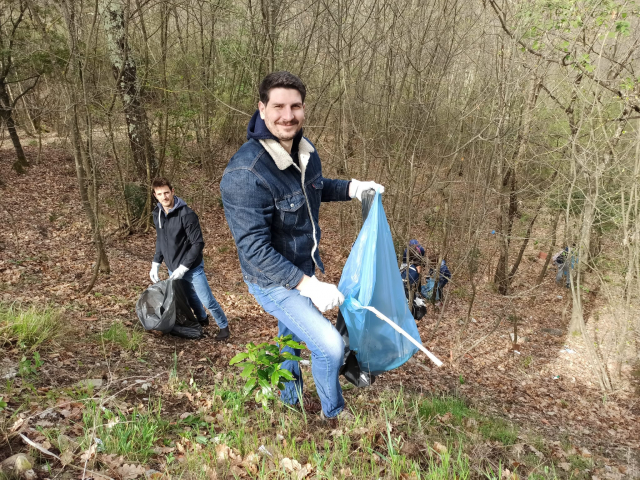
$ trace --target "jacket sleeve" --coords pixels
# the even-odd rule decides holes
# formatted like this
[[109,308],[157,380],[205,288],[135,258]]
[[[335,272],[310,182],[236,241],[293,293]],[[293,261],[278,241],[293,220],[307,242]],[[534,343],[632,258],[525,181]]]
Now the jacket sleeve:
[[195,262],[204,249],[204,242],[198,217],[195,212],[192,211],[181,217],[182,224],[190,244],[190,248],[185,253],[180,263],[190,269],[198,265],[194,265]]
[[157,220],[155,212],[152,212],[153,219],[156,229],[156,245],[155,254],[153,258],[153,262],[160,264],[162,264],[164,257],[162,252]]
[[241,264],[247,264],[272,282],[288,289],[294,289],[302,279],[304,275],[302,271],[273,248],[271,241],[271,228],[275,207],[272,195],[266,182],[255,174],[245,169],[239,169],[226,172],[220,184],[225,215],[236,244]]
[[350,181],[348,180],[331,179],[323,178],[323,185],[321,201],[323,202],[340,201],[346,201],[351,200],[348,193],[349,185]]

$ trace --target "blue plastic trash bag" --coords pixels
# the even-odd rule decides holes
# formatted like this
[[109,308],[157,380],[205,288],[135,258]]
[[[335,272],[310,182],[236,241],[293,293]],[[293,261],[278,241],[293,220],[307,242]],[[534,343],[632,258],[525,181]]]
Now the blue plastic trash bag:
[[355,352],[361,370],[374,375],[397,368],[406,362],[418,350],[409,340],[371,312],[361,307],[372,306],[403,329],[418,342],[422,343],[414,320],[409,310],[405,296],[401,277],[397,265],[391,233],[379,194],[376,193],[371,209],[346,262],[338,288],[345,295],[345,301],[340,308],[346,324],[349,335],[350,349]]
[[[435,282],[433,278],[429,277],[427,277],[424,285],[422,285],[421,289],[421,293],[427,300],[431,300],[432,296],[433,288],[435,284]],[[440,301],[439,295],[439,291],[436,291],[436,301]]]

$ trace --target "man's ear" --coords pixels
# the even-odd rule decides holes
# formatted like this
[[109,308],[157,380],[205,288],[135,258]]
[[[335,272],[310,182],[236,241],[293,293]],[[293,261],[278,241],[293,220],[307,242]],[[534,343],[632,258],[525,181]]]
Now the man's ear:
[[259,101],[259,102],[258,106],[261,119],[265,120],[265,115],[264,113],[266,106],[262,101]]

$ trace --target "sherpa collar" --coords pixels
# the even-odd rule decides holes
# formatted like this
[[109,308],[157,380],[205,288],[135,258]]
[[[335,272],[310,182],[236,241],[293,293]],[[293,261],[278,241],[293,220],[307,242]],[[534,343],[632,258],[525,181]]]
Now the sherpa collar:
[[[259,141],[274,161],[280,170],[285,170],[295,164],[290,154],[282,146],[279,141],[272,139],[261,139]],[[304,158],[308,159],[311,153],[315,152],[314,148],[308,140],[303,137],[300,141],[298,149],[300,160],[301,158],[301,165],[303,164],[302,159]]]

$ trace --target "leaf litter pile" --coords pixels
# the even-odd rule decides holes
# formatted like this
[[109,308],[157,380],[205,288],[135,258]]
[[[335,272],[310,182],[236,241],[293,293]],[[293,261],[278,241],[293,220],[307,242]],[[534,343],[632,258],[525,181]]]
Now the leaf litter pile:
[[[597,387],[581,337],[569,336],[563,313],[571,294],[555,285],[551,270],[536,297],[511,300],[521,319],[517,345],[512,342],[513,325],[506,321],[495,326],[504,302],[483,277],[470,322],[464,326],[468,304],[463,295],[451,292],[441,312],[431,309],[418,324],[423,343],[446,364],[438,369],[419,353],[403,367],[379,377],[371,388],[356,389],[344,383],[346,403],[356,420],[345,422],[322,422],[317,415],[275,403],[266,411],[243,397],[240,371],[228,362],[250,342],[264,342],[277,335],[277,323],[256,304],[243,284],[234,245],[225,221],[217,186],[192,180],[205,177],[195,169],[176,179],[177,193],[198,213],[205,238],[205,266],[212,290],[230,320],[231,340],[219,345],[212,340],[217,327],[210,326],[206,337],[196,342],[142,331],[134,312],[135,301],[149,284],[148,273],[155,246],[155,231],[125,235],[118,231],[116,206],[103,187],[104,231],[111,273],[101,273],[89,295],[80,294],[90,281],[95,257],[92,236],[79,201],[73,161],[64,150],[50,144],[42,162],[20,177],[11,172],[12,151],[0,149],[0,167],[3,171],[0,250],[0,478],[262,478],[585,478],[639,478],[640,435],[638,398],[631,385],[605,397]],[[323,259],[327,266],[326,281],[337,282],[357,231],[354,223],[347,234],[339,231],[339,209],[358,206],[323,205]],[[526,290],[542,267],[531,247],[517,287]],[[315,397],[309,366],[303,366],[306,388]],[[455,265],[451,290],[456,291]]]

